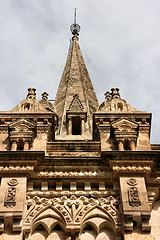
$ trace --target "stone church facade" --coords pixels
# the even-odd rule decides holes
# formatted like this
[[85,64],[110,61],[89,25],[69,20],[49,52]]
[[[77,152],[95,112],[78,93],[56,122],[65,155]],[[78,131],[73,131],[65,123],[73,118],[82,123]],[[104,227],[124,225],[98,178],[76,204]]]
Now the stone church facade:
[[129,240],[133,239],[146,240],[160,240],[160,202],[159,197],[160,175],[160,145],[150,143],[151,113],[136,110],[120,97],[119,88],[112,88],[110,92],[106,92],[104,102],[99,105],[98,101],[79,47],[78,38],[79,25],[75,23],[71,27],[73,36],[66,63],[54,104],[48,100],[48,95],[45,91],[38,102],[36,96],[36,89],[29,87],[27,97],[11,110],[6,112],[0,112],[0,175],[1,179],[0,192],[0,239],[7,240],[106,240]]

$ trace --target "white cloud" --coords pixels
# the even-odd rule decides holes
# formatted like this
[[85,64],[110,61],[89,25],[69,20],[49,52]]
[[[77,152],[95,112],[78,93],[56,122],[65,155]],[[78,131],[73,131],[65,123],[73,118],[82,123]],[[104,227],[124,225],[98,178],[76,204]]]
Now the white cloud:
[[152,131],[151,141],[159,143],[160,128],[159,130],[160,114],[159,106],[160,104],[159,95],[160,83],[159,79],[160,73],[160,34],[159,30],[160,26],[160,2],[157,0],[113,0],[87,0],[83,1],[67,0],[9,0],[5,1],[0,1],[0,27],[1,31],[0,38],[0,68],[1,90],[1,97],[0,110],[6,110],[11,109],[22,99],[26,97],[28,87],[35,87],[37,90],[37,98],[40,98],[40,94],[44,91],[49,92],[51,100],[55,97],[66,60],[71,34],[69,28],[73,21],[74,8],[77,7],[78,22],[81,26],[80,39],[80,46],[95,89],[99,102],[103,101],[104,92],[108,90],[112,87],[119,87],[121,96],[137,109],[153,112]]

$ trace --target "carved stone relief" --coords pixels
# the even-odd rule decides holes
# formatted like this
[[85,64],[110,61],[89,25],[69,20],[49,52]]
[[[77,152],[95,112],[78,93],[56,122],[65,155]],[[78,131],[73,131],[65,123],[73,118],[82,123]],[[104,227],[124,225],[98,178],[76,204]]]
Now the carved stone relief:
[[51,208],[58,212],[62,219],[64,219],[67,225],[77,224],[80,226],[82,220],[87,213],[91,212],[94,208],[98,208],[102,210],[115,225],[116,229],[119,229],[121,225],[121,220],[119,211],[117,207],[118,203],[118,200],[111,196],[107,198],[96,199],[84,197],[85,196],[77,197],[73,195],[70,197],[63,197],[50,199],[37,197],[32,197],[34,198],[27,197],[27,201],[26,202],[28,209],[25,219],[25,225],[31,225],[33,221],[37,218],[39,214],[48,208]]
[[51,169],[46,169],[41,168],[37,173],[38,177],[84,177],[97,177],[95,176],[104,177],[106,175],[106,171],[103,169],[98,168],[94,169],[77,169],[75,168],[74,170],[66,169],[58,168],[60,169],[54,169],[54,171]]
[[15,187],[18,183],[17,179],[12,179],[8,181],[8,184],[9,186],[6,192],[4,202],[4,206],[8,208],[11,207],[11,208],[15,206],[16,204],[16,187]]

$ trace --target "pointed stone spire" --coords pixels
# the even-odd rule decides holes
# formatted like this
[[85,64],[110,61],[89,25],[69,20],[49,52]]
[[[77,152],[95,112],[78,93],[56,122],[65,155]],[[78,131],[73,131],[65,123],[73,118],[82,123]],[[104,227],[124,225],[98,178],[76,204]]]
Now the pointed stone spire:
[[80,103],[83,107],[84,111],[87,115],[87,120],[85,124],[86,131],[84,132],[91,134],[92,126],[92,113],[95,112],[98,107],[98,101],[91,81],[84,61],[78,42],[78,38],[77,36],[80,29],[79,25],[75,21],[73,25],[72,23],[71,29],[73,36],[71,44],[69,51],[67,60],[61,80],[56,97],[54,106],[55,106],[59,119],[59,124],[58,135],[67,135],[67,123],[66,114],[69,110],[69,106],[70,106],[74,96],[78,94]]

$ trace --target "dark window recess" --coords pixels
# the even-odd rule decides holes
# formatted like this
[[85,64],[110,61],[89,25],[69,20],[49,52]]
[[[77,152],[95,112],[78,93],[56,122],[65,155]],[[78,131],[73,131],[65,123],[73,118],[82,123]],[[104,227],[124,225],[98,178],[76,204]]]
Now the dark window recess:
[[17,150],[22,151],[24,146],[24,143],[23,142],[19,142],[17,145]]
[[72,135],[81,135],[81,121],[80,117],[73,117],[72,120]]
[[30,103],[26,103],[24,106],[24,110],[29,110],[30,108]]

